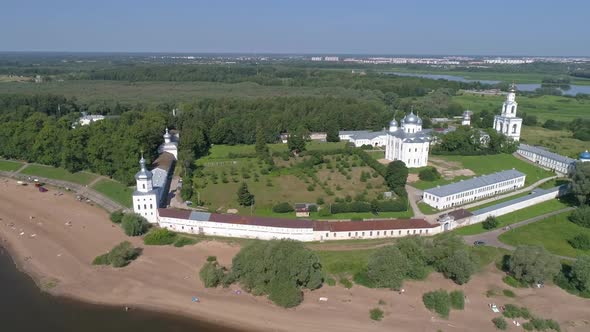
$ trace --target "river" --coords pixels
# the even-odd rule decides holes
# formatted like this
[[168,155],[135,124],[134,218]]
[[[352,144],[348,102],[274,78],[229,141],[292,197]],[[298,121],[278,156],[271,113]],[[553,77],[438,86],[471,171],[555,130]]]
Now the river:
[[[461,76],[448,75],[442,74],[428,74],[412,73],[390,72],[383,72],[387,74],[392,74],[400,76],[418,77],[432,79],[442,79],[451,81],[468,82],[466,83],[476,82],[480,82],[484,84],[496,84],[502,81],[490,80],[477,80],[467,79]],[[590,94],[590,85],[569,85],[569,89],[560,89],[564,95],[569,95],[574,96],[579,93]],[[516,84],[518,90],[530,92],[535,90],[541,87],[541,84]]]
[[6,250],[0,247],[0,308],[1,330],[8,332],[60,332],[73,331],[96,332],[190,332],[208,332],[235,331],[230,329],[216,326],[190,319],[164,314],[140,310],[131,310],[127,312],[122,308],[93,305],[54,296],[41,292],[30,277],[17,269]]

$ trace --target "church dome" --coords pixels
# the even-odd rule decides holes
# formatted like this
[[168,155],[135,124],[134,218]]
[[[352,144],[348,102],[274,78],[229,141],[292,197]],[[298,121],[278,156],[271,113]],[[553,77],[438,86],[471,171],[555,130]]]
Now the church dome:
[[141,168],[139,172],[137,174],[136,172],[135,179],[138,180],[147,180],[151,179],[153,175],[150,171],[146,169],[145,164],[145,160],[142,155],[142,157],[140,161]]
[[587,149],[586,151],[582,152],[579,156],[580,159],[583,160],[590,160],[590,151],[589,153]]
[[405,116],[402,120],[403,123],[406,124],[421,124],[422,122],[422,120],[412,112],[411,113]]
[[394,119],[392,119],[389,124],[390,127],[397,127],[398,125],[397,121]]
[[166,139],[168,139],[172,136],[169,134],[168,128],[166,128],[166,131],[164,135],[162,136]]

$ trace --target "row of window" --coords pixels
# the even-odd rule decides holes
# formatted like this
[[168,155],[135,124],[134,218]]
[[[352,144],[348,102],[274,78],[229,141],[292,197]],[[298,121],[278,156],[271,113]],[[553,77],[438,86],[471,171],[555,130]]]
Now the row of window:
[[[141,210],[141,204],[138,204],[137,206],[137,210]],[[153,209],[153,205],[151,204],[149,204],[149,208],[152,209]],[[142,205],[144,206],[144,209],[147,209],[147,204]]]
[[[423,230],[419,230],[419,232],[416,231],[418,230],[413,230],[413,234],[423,234]],[[360,232],[360,237],[364,237],[366,232],[364,231]],[[354,237],[359,237],[359,232],[357,231],[358,232],[354,232]],[[353,237],[352,232],[348,232],[348,238]],[[329,232],[325,234],[326,239],[330,237],[330,234]],[[373,231],[368,231],[369,235],[367,236],[373,236]],[[383,231],[382,235],[387,237],[387,231]],[[333,237],[337,237],[337,233],[333,231],[332,236]],[[408,230],[407,229],[406,235],[410,235],[412,231]],[[389,235],[392,236],[394,235],[394,231],[392,230],[391,230]],[[376,235],[374,236],[380,236],[380,231],[376,231]],[[398,235],[402,235],[402,230],[398,230]],[[429,229],[426,229],[424,233],[424,234],[428,234]]]

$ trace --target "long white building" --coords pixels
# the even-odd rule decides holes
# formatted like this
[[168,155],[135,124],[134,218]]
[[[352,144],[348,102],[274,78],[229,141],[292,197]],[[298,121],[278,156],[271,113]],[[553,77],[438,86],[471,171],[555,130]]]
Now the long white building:
[[526,176],[525,174],[513,169],[482,176],[476,177],[466,180],[432,188],[425,190],[423,196],[423,202],[439,210],[450,208],[464,204],[480,199],[511,191],[524,186]]
[[[517,151],[519,155],[532,162],[537,164],[542,167],[560,174],[563,175],[569,175],[575,168],[576,159],[575,159],[560,155],[547,150],[544,147],[532,146],[525,144],[519,144]],[[584,158],[584,152],[580,156],[582,161]]]
[[454,226],[447,224],[431,224],[423,219],[406,219],[384,220],[332,222],[326,221],[297,220],[226,214],[220,214],[165,208],[160,208],[158,212],[160,227],[169,229],[178,232],[216,236],[269,240],[276,239],[288,239],[306,242],[315,241],[354,239],[394,238],[412,235],[425,236],[437,234]]

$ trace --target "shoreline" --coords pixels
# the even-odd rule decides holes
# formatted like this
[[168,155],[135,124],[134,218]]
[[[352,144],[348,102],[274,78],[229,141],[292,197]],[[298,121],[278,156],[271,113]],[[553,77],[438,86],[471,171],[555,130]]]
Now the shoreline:
[[[228,266],[241,246],[217,241],[203,241],[191,246],[176,248],[172,246],[144,246],[140,238],[130,238],[108,220],[108,215],[102,208],[79,202],[71,195],[56,195],[54,190],[40,194],[35,188],[18,186],[10,181],[0,181],[0,245],[6,249],[18,269],[31,277],[40,290],[61,298],[109,307],[131,307],[135,309],[199,321],[228,329],[266,331],[320,331],[324,332],[357,331],[447,331],[450,324],[454,331],[470,331],[476,325],[480,331],[495,331],[487,304],[491,301],[523,304],[542,317],[559,319],[561,324],[571,321],[578,323],[590,316],[589,301],[568,294],[556,287],[548,286],[540,290],[530,289],[514,289],[519,299],[488,299],[484,294],[491,284],[500,289],[509,287],[502,283],[503,274],[491,266],[474,276],[470,282],[460,287],[438,273],[433,273],[424,281],[408,281],[404,283],[405,294],[401,295],[384,289],[371,289],[355,285],[348,290],[342,286],[325,286],[313,291],[304,291],[304,302],[296,308],[284,309],[273,304],[264,296],[254,296],[243,291],[240,296],[233,292],[240,287],[206,289],[200,280],[198,272],[208,256],[216,256],[221,265]],[[441,319],[426,309],[422,301],[422,293],[441,288],[449,290],[460,289],[470,298],[470,304],[462,311],[453,311],[449,319]],[[91,260],[125,240],[143,248],[142,255],[125,268],[91,266]],[[385,318],[379,322],[371,321],[368,311],[376,307],[385,311]],[[568,331],[584,331],[588,325],[580,326],[580,330],[568,327]],[[191,303],[191,296],[198,296],[201,303]],[[318,301],[319,296],[329,298],[327,302]],[[557,307],[552,304],[558,302],[568,304]]]

